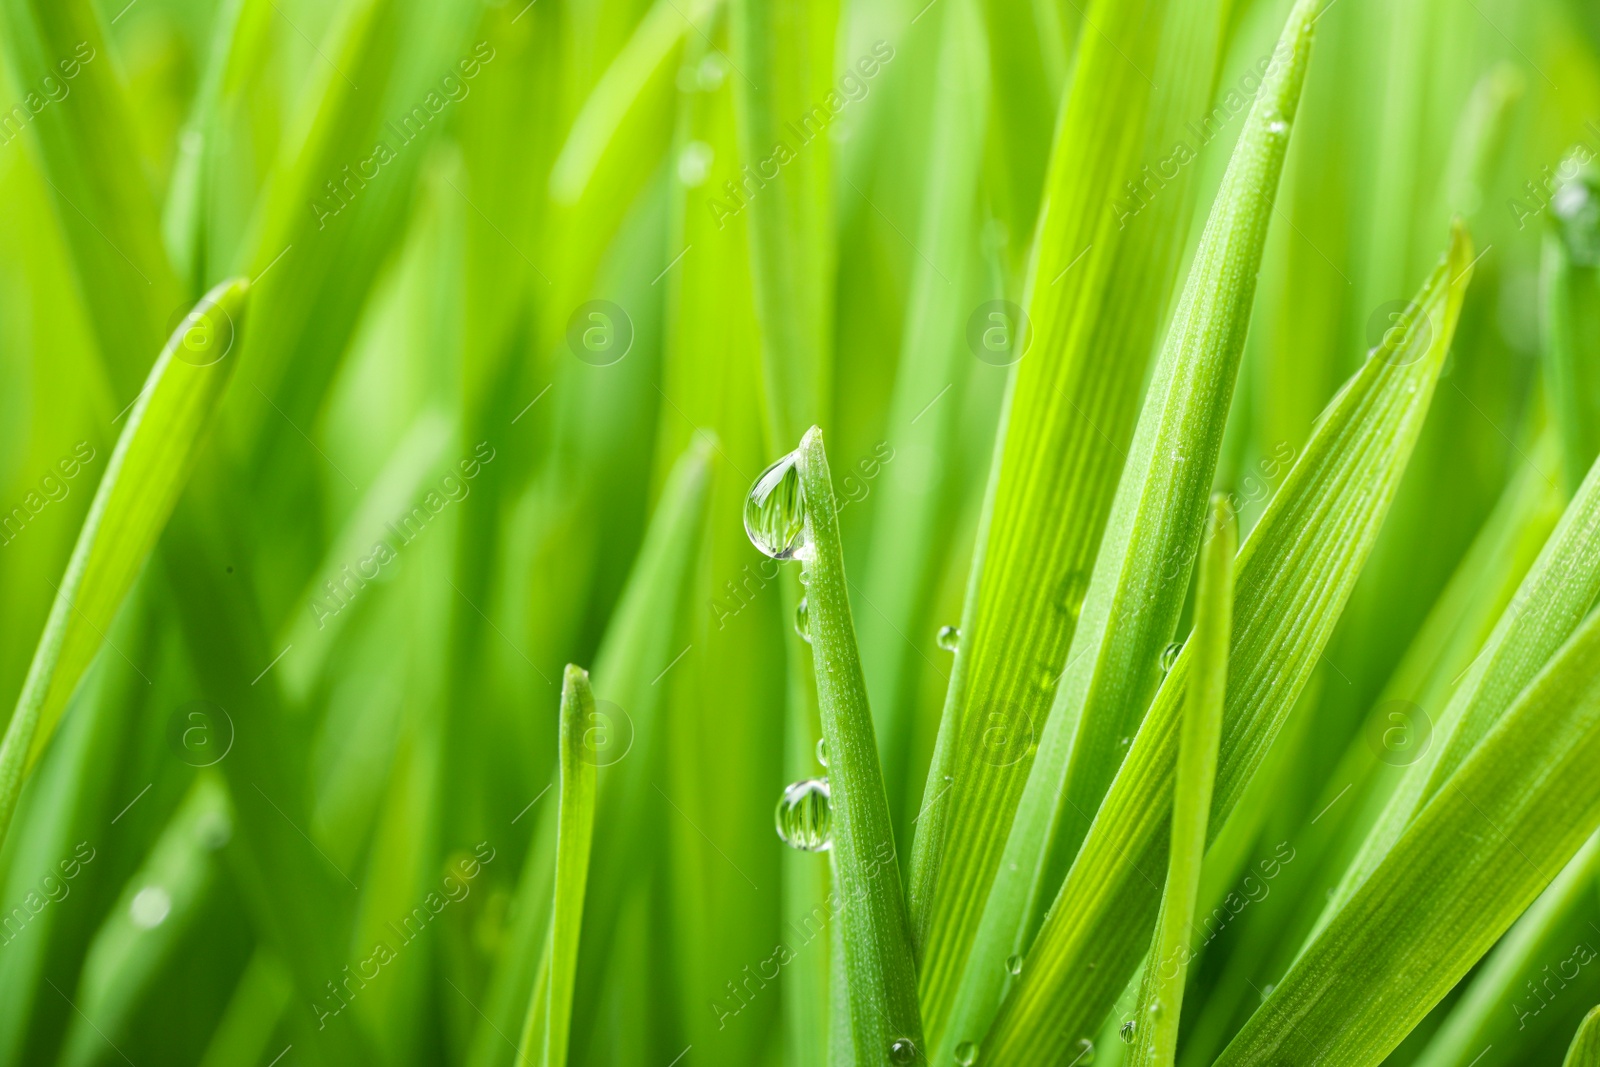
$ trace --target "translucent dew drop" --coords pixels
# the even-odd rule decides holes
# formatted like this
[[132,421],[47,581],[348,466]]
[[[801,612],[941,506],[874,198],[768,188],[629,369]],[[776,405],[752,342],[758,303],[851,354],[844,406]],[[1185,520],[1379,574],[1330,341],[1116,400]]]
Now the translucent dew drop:
[[1148,1007],[1148,1013],[1153,1017],[1159,1017],[1163,1009],[1163,1006],[1160,1000],[1153,1000]]
[[756,480],[745,503],[743,519],[746,531],[751,541],[758,550],[775,559],[786,560],[800,557],[807,545],[804,498],[798,466],[798,454],[789,453],[768,467]]
[[1132,1043],[1134,1039],[1136,1031],[1136,1021],[1131,1019],[1123,1022],[1119,1030],[1119,1035],[1124,1043]]
[[831,847],[831,818],[830,793],[827,781],[821,778],[811,778],[796,782],[785,788],[775,810],[775,825],[779,836],[786,844],[796,849],[811,852],[823,851]]
[[1090,1038],[1081,1038],[1076,1045],[1076,1056],[1070,1063],[1069,1067],[1087,1067],[1094,1062],[1095,1054],[1095,1046]]
[[1023,957],[1019,954],[1013,954],[1006,959],[1005,964],[1006,970],[1013,976],[1019,975],[1023,964]]
[[152,929],[161,924],[170,913],[172,905],[171,897],[164,887],[152,885],[144,887],[135,895],[130,904],[130,917],[135,926],[145,929]]
[[1182,649],[1182,643],[1175,642],[1168,645],[1163,651],[1160,658],[1160,665],[1163,672],[1169,672],[1175,664]]
[[1275,135],[1280,136],[1287,135],[1289,128],[1288,123],[1280,119],[1276,119],[1269,123],[1268,128],[1269,132]]
[[954,1054],[955,1062],[962,1067],[970,1067],[977,1062],[978,1054],[977,1045],[971,1041],[963,1041],[955,1047]]
[[959,644],[960,636],[960,630],[957,626],[945,625],[938,630],[936,636],[936,643],[939,648],[948,652],[955,652]]
[[914,1063],[917,1058],[917,1050],[915,1044],[908,1038],[897,1038],[889,1045],[888,1056],[890,1063],[897,1065],[908,1065]]
[[808,599],[803,596],[796,606],[794,618],[794,627],[797,634],[809,644],[811,640],[809,633],[809,622]]
[[828,750],[825,738],[819,738],[815,748],[815,753],[818,763],[825,768],[829,766],[828,759]]

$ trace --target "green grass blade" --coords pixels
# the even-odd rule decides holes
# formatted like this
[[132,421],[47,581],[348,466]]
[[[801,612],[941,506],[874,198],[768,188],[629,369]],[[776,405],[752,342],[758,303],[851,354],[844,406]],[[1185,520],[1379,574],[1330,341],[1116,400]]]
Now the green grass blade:
[[1583,1019],[1564,1060],[1563,1067],[1600,1067],[1600,1006],[1592,1009]]
[[1304,952],[1216,1063],[1221,1067],[1285,1063],[1378,1063],[1491,946],[1575,854],[1600,817],[1600,777],[1592,772],[1600,751],[1600,616],[1594,616],[1579,630],[1420,813],[1386,857]]
[[584,749],[585,735],[596,712],[587,672],[569,663],[564,672],[560,718],[558,816],[554,897],[542,971],[529,1006],[517,1061],[518,1067],[537,1063],[547,1067],[566,1065],[573,991],[594,827],[596,767],[591,754]]
[[76,543],[0,749],[0,841],[7,833],[24,777],[51,736],[61,713],[161,532],[185,484],[203,436],[232,375],[238,355],[230,353],[243,322],[248,286],[242,279],[220,284],[191,311],[165,346],[131,411]]
[[[575,999],[584,1015],[574,1018],[573,1061],[586,1062],[585,1048],[595,1036],[579,1027],[606,1025],[598,1008],[625,899],[656,872],[662,805],[653,785],[663,761],[665,689],[657,683],[689,642],[690,591],[706,523],[711,474],[711,440],[701,437],[684,452],[668,478],[630,578],[597,654],[593,675],[597,694],[620,709],[627,722],[611,722],[612,712],[598,721],[608,733],[594,735],[605,744],[589,755],[602,765],[597,774],[596,823],[607,830],[595,843],[583,920],[584,949],[578,963]],[[629,748],[618,752],[626,737]]]
[[730,215],[746,213],[750,245],[750,269],[761,336],[768,443],[797,440],[804,427],[820,420],[827,409],[832,325],[833,245],[832,150],[826,130],[814,130],[813,112],[831,91],[838,6],[836,0],[731,0],[730,9],[731,63],[740,158],[755,172],[777,171],[773,180],[740,178],[744,192],[731,189],[710,201],[720,229]]
[[[814,427],[804,436],[797,453],[809,546],[803,562],[809,605],[809,630],[823,734],[829,755],[834,861],[839,880],[835,891],[842,899],[845,960],[856,1067],[926,1061],[909,927],[897,864],[893,858],[893,835],[876,742],[856,641],[837,523],[837,507],[820,430]],[[913,1052],[904,1058],[890,1050],[892,1045],[909,1041]]]
[[[1002,962],[1012,950],[1009,927],[978,954],[973,949],[983,909],[1031,763],[1030,744],[1044,728],[1133,432],[1149,352],[1164,319],[1191,213],[1192,168],[1177,167],[1176,178],[1131,219],[1122,184],[1147,160],[1166,157],[1210,94],[1220,29],[1212,4],[1158,6],[1099,3],[1085,16],[1097,29],[1082,36],[1071,90],[1060,114],[1025,302],[1032,342],[1010,379],[960,625],[962,633],[917,827],[910,877],[911,907],[917,934],[925,1022],[937,1049],[968,1036],[955,1033],[954,1004],[979,1028],[998,1004]],[[1016,752],[980,753],[975,740],[998,724],[989,736],[1014,738]],[[1165,71],[1159,91],[1142,73],[1161,61]],[[975,983],[985,988],[981,996],[960,990]]]
[[[1425,417],[1470,276],[1470,240],[1457,228],[1446,258],[1429,277],[1416,301],[1432,329],[1391,333],[1319,418],[1316,433],[1241,549],[1238,558],[1230,684],[1208,835],[1214,838],[1262,761],[1318,661],[1394,497]],[[1021,978],[985,1041],[992,1062],[1004,1065],[1046,1063],[1035,1036],[1046,1028],[1068,1041],[1087,1040],[1130,978],[1147,947],[1159,903],[1157,876],[1165,862],[1179,713],[1191,657],[1183,652],[1166,677],[1028,956]]]
[[[0,8],[0,38],[19,84],[30,87],[31,125],[41,150],[42,176],[48,184],[85,299],[91,327],[120,406],[135,392],[150,366],[150,353],[161,343],[167,316],[179,306],[181,293],[162,246],[156,202],[145,179],[130,104],[100,17],[90,0],[7,0]],[[6,140],[16,134],[15,110],[7,113]],[[38,108],[41,90],[61,96]]]
[[[1524,983],[1545,980],[1539,969],[1551,959],[1561,960],[1572,951],[1573,941],[1591,934],[1586,925],[1596,877],[1600,872],[1600,836],[1592,836],[1570,863],[1497,944],[1416,1063],[1416,1067],[1466,1067],[1478,1058],[1484,1067],[1515,1061],[1518,1041],[1529,1032],[1530,1014],[1542,1024],[1543,1002],[1536,996],[1530,1003]],[[1497,1047],[1503,1054],[1489,1058],[1484,1052]]]
[[1130,1067],[1170,1067],[1174,1063],[1201,868],[1204,857],[1226,687],[1228,651],[1232,626],[1233,569],[1237,540],[1234,518],[1224,496],[1213,498],[1200,560],[1195,624],[1187,643],[1193,646],[1191,672],[1180,732],[1168,870],[1156,935],[1146,962],[1136,1015],[1135,1045],[1128,1061]]
[[1600,591],[1600,464],[1596,464],[1567,508],[1491,635],[1433,726],[1434,740],[1428,751],[1408,769],[1327,907],[1324,923],[1376,866],[1425,803],[1432,798],[1550,656],[1572,634]]
[[1581,173],[1562,187],[1552,203],[1552,222],[1543,240],[1541,288],[1546,391],[1562,443],[1562,472],[1569,492],[1574,492],[1600,450],[1600,360],[1594,355],[1600,340],[1600,262],[1597,258],[1597,243],[1600,239],[1600,213],[1595,206],[1600,187],[1592,173]]

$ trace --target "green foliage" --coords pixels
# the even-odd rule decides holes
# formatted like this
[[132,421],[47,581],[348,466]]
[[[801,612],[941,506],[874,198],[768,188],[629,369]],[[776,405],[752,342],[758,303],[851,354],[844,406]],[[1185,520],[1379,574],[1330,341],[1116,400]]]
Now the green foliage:
[[[0,1067],[146,1065],[814,1067],[1360,1064],[1393,1067],[1548,1067],[1592,1060],[1600,982],[1600,629],[1600,183],[1600,21],[1573,0],[41,0],[0,0],[0,674],[13,710],[0,741]],[[798,566],[762,555],[743,521],[754,483],[790,455]]]

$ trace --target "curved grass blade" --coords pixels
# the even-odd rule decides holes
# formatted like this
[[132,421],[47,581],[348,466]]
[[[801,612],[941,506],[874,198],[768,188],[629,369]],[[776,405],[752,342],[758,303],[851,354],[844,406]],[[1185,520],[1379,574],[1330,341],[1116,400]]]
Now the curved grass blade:
[[566,1063],[574,982],[594,826],[596,766],[583,748],[585,736],[596,710],[587,672],[569,663],[564,671],[560,721],[558,811],[554,897],[541,972],[528,1008],[517,1059],[518,1067],[539,1063],[545,1067],[563,1067]]
[[1418,812],[1436,793],[1558,647],[1571,635],[1600,592],[1600,464],[1597,460],[1479,654],[1434,726],[1434,744],[1407,770],[1325,910],[1320,928],[1373,870]]
[[[1148,356],[1164,318],[1192,212],[1192,169],[1179,166],[1175,178],[1139,211],[1123,195],[1123,182],[1192,134],[1182,124],[1203,110],[1213,79],[1221,29],[1212,4],[1154,5],[1101,2],[1085,16],[1097,29],[1082,36],[1071,89],[1058,118],[1046,194],[1025,295],[1026,322],[1009,322],[1015,342],[1011,349],[974,351],[980,360],[1002,362],[1020,357],[1008,385],[960,625],[961,637],[919,816],[909,879],[925,1022],[938,1050],[957,1040],[954,1005],[963,1004],[966,1018],[987,1020],[1000,998],[1001,963],[1012,950],[1010,927],[985,950],[973,951],[982,914],[1031,765],[1030,744],[1046,725],[1052,693],[1067,655],[1134,427]],[[1003,752],[980,751],[984,733],[1014,739]],[[1164,72],[1159,90],[1141,73],[1160,61]],[[990,326],[1010,314],[985,305]]]
[[1174,1062],[1201,867],[1204,857],[1227,679],[1228,650],[1232,627],[1233,569],[1237,538],[1233,516],[1224,496],[1213,497],[1201,556],[1194,627],[1187,643],[1193,647],[1190,685],[1187,690],[1179,743],[1168,872],[1155,938],[1146,961],[1136,1014],[1135,1046],[1128,1061],[1130,1067],[1170,1067]]
[[1563,1067],[1600,1067],[1600,1006],[1590,1010],[1581,1023],[1565,1058]]
[[[1517,1061],[1519,1039],[1524,1042],[1539,1031],[1530,1028],[1530,1017],[1543,1014],[1544,1001],[1528,995],[1523,983],[1546,980],[1539,967],[1549,959],[1560,960],[1571,951],[1573,935],[1582,939],[1590,933],[1585,925],[1600,864],[1600,836],[1594,835],[1495,947],[1416,1062],[1416,1067],[1469,1067],[1491,1067]],[[1486,1055],[1491,1050],[1500,1050],[1496,1056]]]
[[1218,194],[1146,398],[1063,672],[978,930],[949,1040],[973,1040],[985,1029],[1001,996],[1002,960],[1026,952],[1046,905],[1059,885],[1162,677],[1162,658],[1180,617],[1235,387],[1264,243],[1309,56],[1314,3],[1304,0],[1291,15]]
[[[1319,418],[1313,438],[1243,545],[1238,558],[1229,690],[1208,836],[1214,839],[1272,745],[1311,674],[1369,554],[1422,428],[1471,272],[1470,239],[1457,227],[1449,251],[1414,301],[1431,330],[1392,331]],[[1147,947],[1159,902],[1158,874],[1166,859],[1179,712],[1192,658],[1186,650],[1168,673],[1029,954],[1027,965],[985,1043],[990,1063],[1028,1065],[1051,1062],[1043,1043],[1091,1040],[1100,1021],[1131,977]]]
[[1592,772],[1600,746],[1600,617],[1592,615],[1420,812],[1391,851],[1303,953],[1217,1061],[1218,1067],[1289,1063],[1372,1064],[1380,1062],[1476,962],[1549,883],[1600,821],[1600,777]]
[[[809,547],[803,562],[809,605],[809,630],[823,734],[828,749],[833,833],[832,853],[838,880],[835,892],[843,901],[844,968],[848,987],[856,1067],[926,1062],[910,935],[874,730],[856,644],[831,479],[820,429],[813,427],[801,441],[797,454]],[[904,1058],[891,1053],[891,1046],[905,1041],[913,1051]]]
[[0,748],[0,842],[8,830],[23,780],[52,734],[69,697],[103,641],[107,629],[160,534],[186,482],[204,434],[238,362],[231,353],[246,307],[248,283],[239,278],[219,285],[197,304],[164,347],[129,415],[79,535]]

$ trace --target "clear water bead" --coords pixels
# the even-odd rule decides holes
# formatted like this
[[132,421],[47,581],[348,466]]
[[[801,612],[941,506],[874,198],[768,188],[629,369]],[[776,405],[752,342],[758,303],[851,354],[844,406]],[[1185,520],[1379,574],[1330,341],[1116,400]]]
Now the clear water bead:
[[1131,1019],[1123,1022],[1119,1030],[1119,1035],[1124,1043],[1132,1043],[1134,1039],[1136,1031],[1136,1021]]
[[825,738],[819,738],[815,748],[815,753],[818,763],[825,768],[829,766],[827,744]]
[[915,1043],[908,1038],[898,1038],[889,1045],[888,1056],[890,1063],[897,1065],[907,1065],[915,1063],[918,1055]]
[[808,599],[803,596],[796,606],[794,618],[794,627],[797,634],[809,644],[811,640],[809,633],[809,622]]
[[1023,957],[1019,954],[1013,954],[1006,959],[1005,964],[1006,970],[1013,976],[1019,975],[1023,964]]
[[948,652],[955,652],[958,648],[960,637],[960,630],[957,626],[945,625],[938,630],[936,636],[936,643],[939,648]]
[[962,1067],[970,1067],[977,1062],[978,1054],[977,1045],[971,1041],[963,1041],[956,1046],[954,1052],[955,1062]]
[[1163,651],[1160,658],[1160,666],[1163,672],[1169,672],[1175,664],[1182,649],[1182,643],[1175,642],[1168,645]]
[[798,453],[789,453],[767,468],[756,480],[745,503],[743,519],[746,531],[751,541],[758,550],[775,559],[784,560],[797,558],[807,546],[804,497],[798,467]]
[[1087,1067],[1094,1062],[1095,1054],[1095,1046],[1090,1038],[1081,1038],[1075,1047],[1077,1053],[1074,1059],[1069,1063],[1069,1067]]
[[775,824],[779,837],[791,847],[808,852],[824,851],[831,846],[831,814],[829,785],[825,779],[811,778],[796,782],[785,788],[775,810]]

